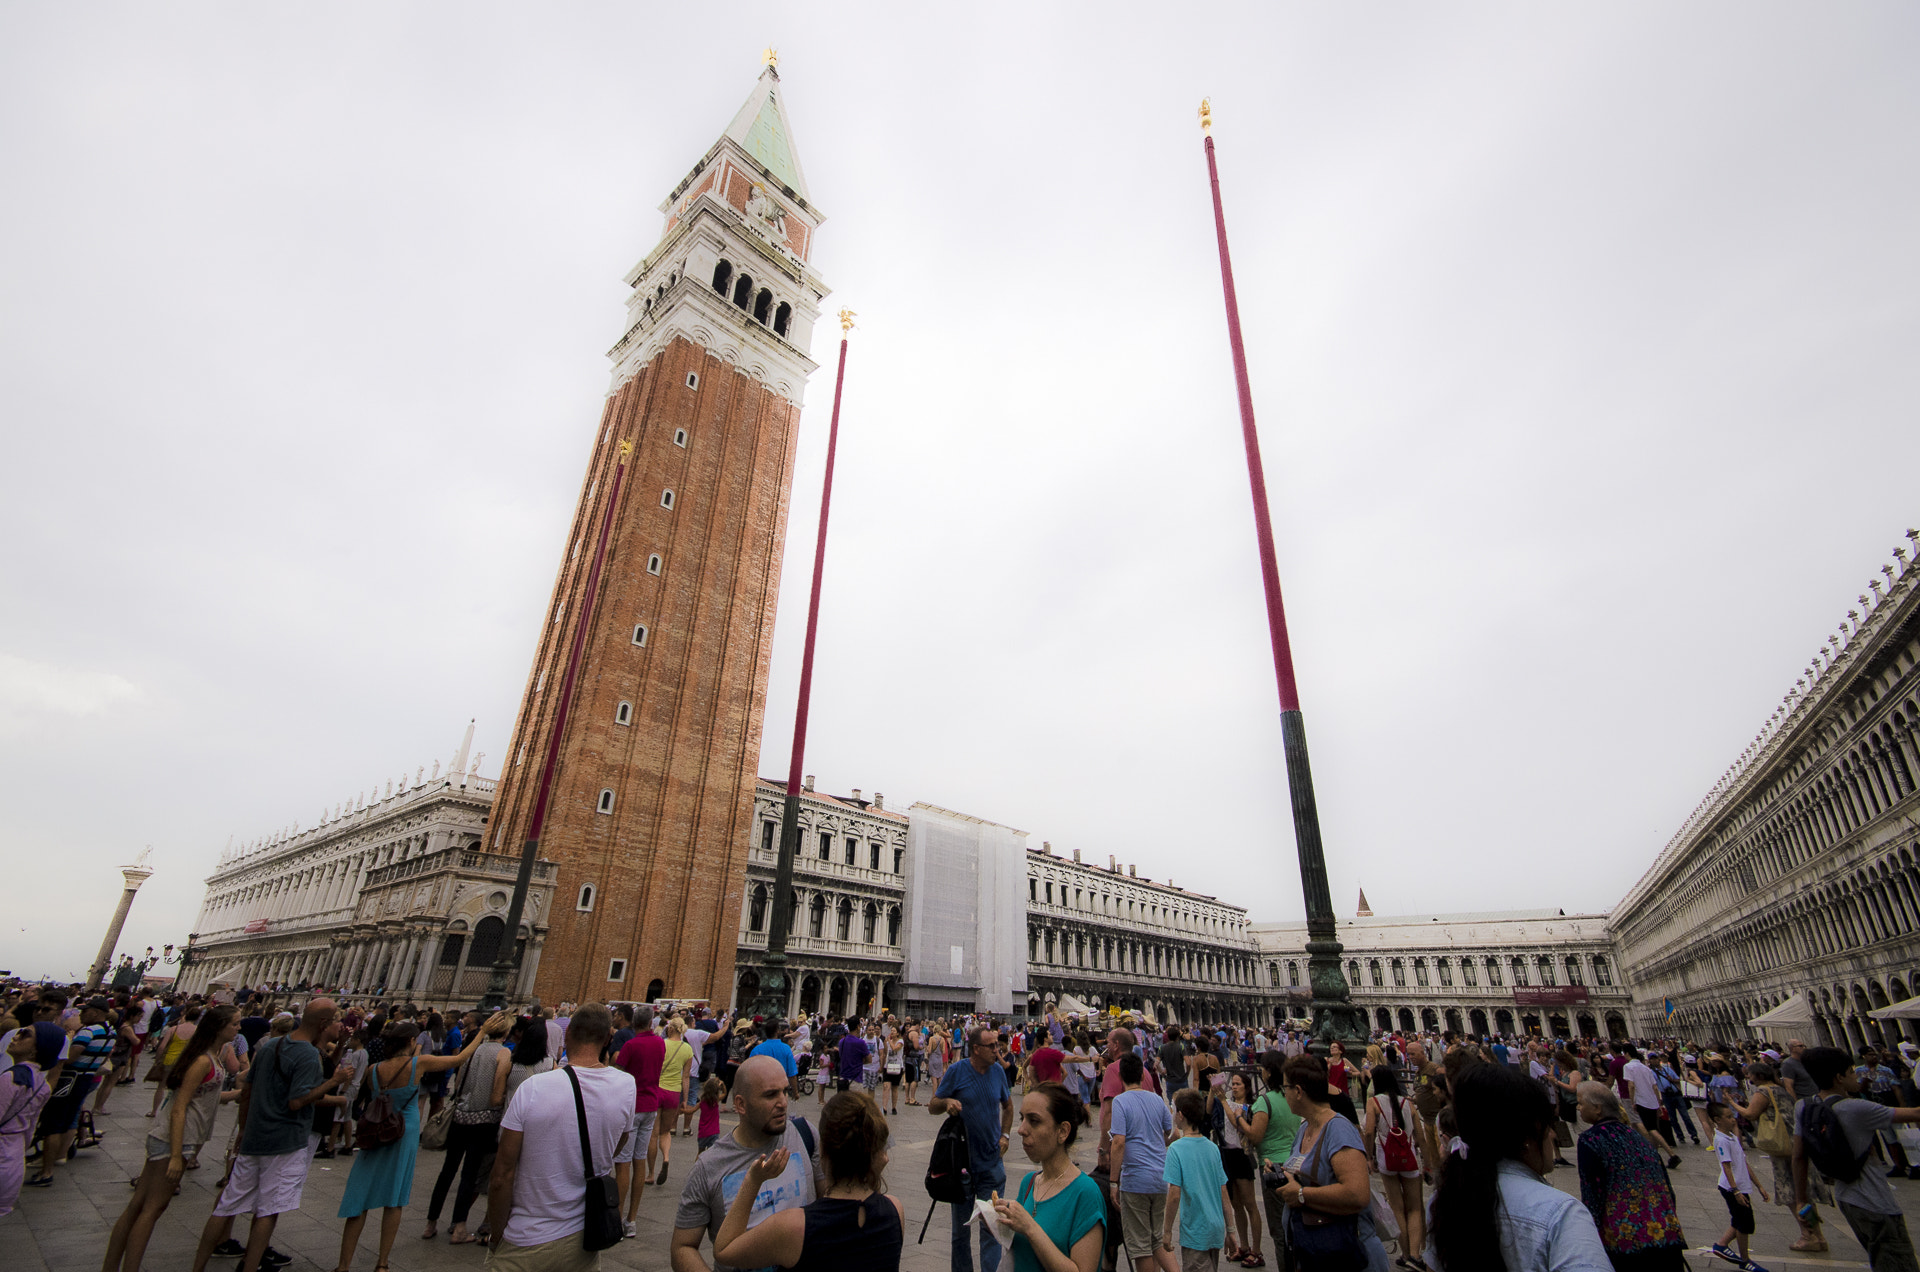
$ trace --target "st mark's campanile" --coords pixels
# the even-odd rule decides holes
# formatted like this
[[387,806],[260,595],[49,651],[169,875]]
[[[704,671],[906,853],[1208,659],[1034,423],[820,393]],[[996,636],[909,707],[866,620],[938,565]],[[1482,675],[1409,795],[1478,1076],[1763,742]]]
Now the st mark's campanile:
[[631,286],[625,333],[611,351],[613,378],[538,639],[489,825],[491,851],[512,854],[524,843],[622,439],[635,445],[618,497],[540,845],[540,856],[559,866],[534,988],[543,1002],[730,996],[789,497],[812,332],[827,288],[808,264],[821,215],[811,202],[772,65],[726,131],[666,199],[664,237],[624,280]]

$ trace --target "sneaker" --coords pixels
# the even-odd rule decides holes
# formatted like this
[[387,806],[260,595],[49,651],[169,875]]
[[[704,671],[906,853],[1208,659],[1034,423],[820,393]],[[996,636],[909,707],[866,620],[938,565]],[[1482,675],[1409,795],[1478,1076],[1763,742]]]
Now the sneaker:
[[48,1174],[40,1174],[23,1180],[24,1186],[35,1187],[47,1187],[53,1183],[54,1177]]
[[1566,1160],[1563,1156],[1556,1156],[1553,1163],[1557,1167],[1573,1167],[1575,1164]]
[[323,1147],[316,1151],[314,1155],[316,1159],[334,1159],[336,1155],[335,1151],[329,1148]]
[[1763,1266],[1749,1259],[1744,1265],[1745,1272],[1769,1272]]
[[1736,1251],[1722,1244],[1714,1243],[1709,1248],[1708,1252],[1714,1256],[1737,1266],[1743,1266],[1744,1262]]
[[269,1246],[264,1253],[262,1260],[262,1267],[284,1267],[292,1262],[291,1256],[286,1255]]
[[623,1226],[624,1237],[628,1239],[633,1239],[637,1237],[637,1229],[636,1224],[632,1221],[626,1221]]
[[1680,1155],[1674,1154],[1667,1160],[1667,1167],[1671,1169],[1679,1167],[1682,1163]]
[[234,1239],[230,1238],[218,1244],[211,1252],[214,1257],[244,1257],[246,1250],[244,1245]]

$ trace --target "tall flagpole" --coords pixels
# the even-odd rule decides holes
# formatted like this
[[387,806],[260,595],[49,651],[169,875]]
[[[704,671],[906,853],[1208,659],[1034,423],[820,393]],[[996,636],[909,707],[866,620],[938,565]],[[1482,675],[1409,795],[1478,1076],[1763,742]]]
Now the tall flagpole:
[[759,991],[752,1011],[770,1020],[786,1015],[790,998],[786,960],[787,933],[793,921],[791,901],[794,868],[799,849],[798,818],[816,636],[837,444],[837,433],[848,348],[848,336],[856,314],[844,308],[839,315],[843,330],[830,423],[812,577],[787,789],[782,816],[779,853],[766,951],[760,969]]
[[1336,936],[1302,713],[1300,708],[1250,388],[1211,128],[1210,102],[1203,100],[1199,113],[1210,180],[1229,337],[1250,484],[1280,708],[1283,742],[1298,858],[1307,913],[1309,967],[1314,1039],[1321,1045],[1336,1039],[1349,1045],[1365,1041],[1368,1031],[1363,1009],[1354,1008],[1340,962],[1342,947]]
[[515,955],[518,933],[527,898],[561,747],[572,703],[573,692],[588,633],[611,526],[617,509],[625,470],[634,448],[632,441],[623,439],[618,445],[619,456],[577,620],[575,637],[561,685],[551,735],[545,754],[535,802],[521,856],[501,946],[495,958],[481,1010],[496,1011],[505,1009],[519,962]]

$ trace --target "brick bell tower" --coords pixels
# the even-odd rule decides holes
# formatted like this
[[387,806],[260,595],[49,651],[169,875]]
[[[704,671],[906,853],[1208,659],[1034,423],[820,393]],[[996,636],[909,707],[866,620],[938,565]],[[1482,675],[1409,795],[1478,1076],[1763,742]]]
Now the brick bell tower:
[[558,876],[533,990],[545,1002],[684,997],[730,998],[789,498],[812,333],[827,288],[808,264],[821,214],[811,203],[772,63],[729,127],[660,206],[666,220],[661,242],[630,272],[626,332],[611,350],[612,382],[542,624],[491,818],[491,850],[517,853],[524,844],[621,440],[635,444],[619,495],[540,843],[540,856],[558,863]]

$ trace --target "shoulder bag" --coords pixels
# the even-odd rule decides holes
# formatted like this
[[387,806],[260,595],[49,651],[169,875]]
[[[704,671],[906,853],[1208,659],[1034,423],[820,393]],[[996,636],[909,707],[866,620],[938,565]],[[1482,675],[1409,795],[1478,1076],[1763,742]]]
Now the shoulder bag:
[[[1304,1205],[1288,1205],[1288,1237],[1297,1267],[1303,1272],[1360,1272],[1368,1266],[1368,1255],[1360,1240],[1357,1214],[1335,1215]],[[1326,1132],[1323,1127],[1311,1160],[1320,1159],[1324,1153]],[[1322,1186],[1316,1176],[1308,1186]],[[1298,1178],[1306,1179],[1305,1165]]]
[[573,1090],[585,1178],[583,1245],[585,1250],[595,1252],[612,1247],[623,1238],[624,1230],[619,1207],[619,1194],[615,1178],[611,1175],[595,1175],[582,1089],[573,1067],[569,1065],[564,1068]]
[[445,1149],[456,1111],[462,1106],[463,1087],[471,1061],[470,1056],[468,1062],[463,1062],[457,1077],[454,1097],[443,1099],[440,1110],[432,1114],[423,1121],[418,1143],[422,1149],[437,1150]]

